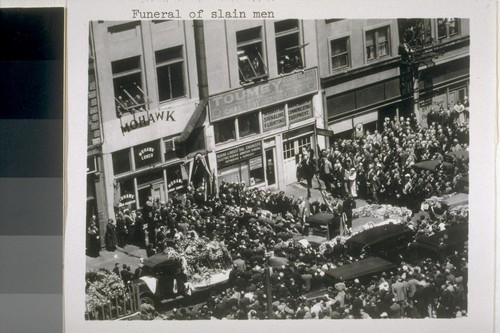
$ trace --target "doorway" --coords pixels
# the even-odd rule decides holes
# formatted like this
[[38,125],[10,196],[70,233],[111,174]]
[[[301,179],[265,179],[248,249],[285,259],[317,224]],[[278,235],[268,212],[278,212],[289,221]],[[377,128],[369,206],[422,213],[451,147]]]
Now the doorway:
[[275,149],[273,148],[269,148],[271,149],[266,149],[265,153],[266,163],[266,171],[267,185],[270,186],[275,184],[276,182],[275,169],[275,160],[274,153]]

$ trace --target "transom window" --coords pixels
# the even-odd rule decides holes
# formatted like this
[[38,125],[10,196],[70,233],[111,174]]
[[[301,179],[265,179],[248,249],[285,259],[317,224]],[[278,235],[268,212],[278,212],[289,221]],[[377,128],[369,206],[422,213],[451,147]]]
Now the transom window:
[[366,44],[366,56],[367,60],[377,59],[386,56],[390,55],[389,40],[389,27],[385,27],[377,29],[371,30],[366,32],[365,38]]

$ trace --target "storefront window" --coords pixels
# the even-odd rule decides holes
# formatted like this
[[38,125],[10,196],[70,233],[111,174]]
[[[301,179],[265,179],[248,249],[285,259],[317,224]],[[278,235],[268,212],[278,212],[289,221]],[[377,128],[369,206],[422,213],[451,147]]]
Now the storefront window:
[[157,140],[149,142],[134,147],[134,153],[135,163],[136,169],[138,169],[146,167],[150,167],[157,163],[161,161],[160,150],[160,142]]
[[231,140],[235,140],[236,136],[235,135],[235,119],[234,118],[230,119],[229,119],[218,122],[214,124],[215,138],[215,143],[220,143],[225,142]]
[[130,155],[130,149],[123,149],[125,150],[118,151],[114,153],[112,153],[113,167],[114,173],[116,175],[127,172],[131,170]]
[[261,131],[259,129],[258,112],[254,112],[249,114],[240,116],[238,119],[239,133],[240,137],[245,137],[253,134],[257,134]]
[[180,190],[184,187],[183,182],[185,178],[187,179],[186,169],[184,171],[181,169],[185,167],[181,164],[176,164],[174,165],[169,166],[166,168],[167,178],[167,188],[169,193]]
[[221,169],[219,171],[219,182],[223,181],[231,183],[232,182],[238,183],[244,181],[247,186],[252,186],[261,183],[265,181],[264,176],[264,169],[262,163],[262,157],[260,156],[253,159]]
[[136,205],[135,188],[134,183],[134,179],[128,179],[119,182],[119,207],[125,207],[135,209]]

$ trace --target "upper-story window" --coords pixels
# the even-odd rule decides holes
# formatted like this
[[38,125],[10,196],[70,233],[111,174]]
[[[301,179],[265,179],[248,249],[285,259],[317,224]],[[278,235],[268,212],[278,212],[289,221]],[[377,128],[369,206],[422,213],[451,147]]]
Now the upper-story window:
[[242,82],[249,82],[259,80],[268,76],[267,72],[267,68],[263,60],[263,49],[262,42],[261,27],[256,27],[254,28],[248,29],[236,32],[238,64],[240,80]]
[[159,101],[161,102],[184,96],[185,92],[182,45],[174,47],[155,51],[156,69],[158,84],[158,89]]
[[367,31],[366,31],[365,35],[366,59],[369,60],[377,59],[386,56],[390,55],[389,29],[389,27],[384,27]]
[[111,62],[113,78],[113,82],[117,116],[120,117],[124,113],[133,113],[146,110],[146,100],[143,88],[142,75],[140,56],[136,56],[119,60]]
[[438,39],[442,39],[451,37],[459,34],[459,19],[455,18],[439,18],[437,19],[438,33]]
[[331,67],[333,71],[340,68],[350,67],[350,52],[349,37],[344,37],[336,39],[330,41],[331,61]]
[[296,19],[289,19],[287,20],[275,22],[276,47],[277,52],[278,72],[282,74],[293,72],[295,70],[303,68],[302,52],[301,50],[303,45],[300,44],[299,21]]

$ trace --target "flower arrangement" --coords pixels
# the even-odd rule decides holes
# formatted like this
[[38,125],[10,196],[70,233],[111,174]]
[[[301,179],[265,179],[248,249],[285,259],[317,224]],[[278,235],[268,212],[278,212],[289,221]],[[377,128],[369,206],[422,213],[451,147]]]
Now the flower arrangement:
[[101,268],[96,271],[86,273],[86,308],[88,312],[94,312],[98,310],[98,308],[108,304],[110,299],[116,297],[121,296],[125,293],[126,288],[121,278],[117,275],[104,268]]
[[396,207],[396,206],[381,204],[383,205],[373,204],[371,205],[367,205],[353,210],[353,218],[364,217],[373,217],[381,219],[393,219],[397,221],[405,221],[412,216],[411,210],[405,207]]

